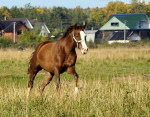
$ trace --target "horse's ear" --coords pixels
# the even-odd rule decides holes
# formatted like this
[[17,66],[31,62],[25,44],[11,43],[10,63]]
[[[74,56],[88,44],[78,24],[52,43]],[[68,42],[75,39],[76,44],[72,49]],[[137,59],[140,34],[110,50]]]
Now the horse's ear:
[[76,30],[78,26],[77,25],[76,23],[74,26],[75,31]]
[[85,30],[86,26],[86,22],[82,27],[82,30]]

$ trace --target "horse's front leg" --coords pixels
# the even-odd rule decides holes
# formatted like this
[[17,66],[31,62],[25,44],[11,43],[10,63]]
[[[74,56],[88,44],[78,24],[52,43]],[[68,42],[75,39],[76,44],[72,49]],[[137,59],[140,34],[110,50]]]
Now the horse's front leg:
[[46,86],[50,83],[52,79],[54,74],[52,73],[46,72],[46,76],[44,82],[40,85],[39,89],[41,96]]
[[68,68],[67,71],[68,73],[74,76],[75,84],[75,94],[78,94],[79,90],[78,89],[78,75],[75,70],[75,66],[72,66]]

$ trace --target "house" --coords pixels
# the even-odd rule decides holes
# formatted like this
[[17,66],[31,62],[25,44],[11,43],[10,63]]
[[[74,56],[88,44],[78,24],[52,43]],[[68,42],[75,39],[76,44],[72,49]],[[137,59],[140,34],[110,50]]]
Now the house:
[[43,36],[48,37],[50,32],[48,28],[45,23],[41,22],[40,22],[36,19],[29,20],[26,18],[12,18],[8,20],[13,21],[22,21],[25,25],[26,23],[27,28],[30,29],[31,29],[37,33],[41,36]]
[[22,33],[23,30],[29,29],[33,29],[33,27],[30,23],[27,18],[24,18],[14,19],[13,18],[8,20],[2,21],[0,23],[0,28],[1,36],[7,37],[11,39],[12,40],[14,40],[14,42],[18,39],[18,35]]
[[86,41],[89,42],[90,41],[95,42],[99,42],[100,40],[100,31],[98,30],[86,30],[84,31],[87,36],[86,37]]
[[[14,40],[14,41],[18,39],[18,35],[22,33],[23,30],[31,30],[38,29],[39,31],[39,35],[44,36],[48,36],[48,35],[50,32],[46,25],[43,23],[35,21],[37,22],[33,22],[33,20],[29,20],[26,18],[13,18],[3,21],[0,22],[0,36],[8,37],[13,40]],[[39,25],[39,26],[37,29],[37,25]]]
[[42,22],[38,22],[37,19],[33,19],[29,21],[31,22],[31,23],[34,28],[33,27],[34,32],[38,33],[39,35],[44,37],[48,37],[50,33],[50,31],[46,25],[46,24]]
[[103,32],[103,40],[104,38],[109,41],[111,42],[109,43],[116,42],[120,42],[124,43],[129,42],[129,40],[139,41],[140,40],[146,38],[150,38],[150,23],[149,19],[145,13],[133,13],[131,14],[113,14],[109,17],[108,21],[99,29]]

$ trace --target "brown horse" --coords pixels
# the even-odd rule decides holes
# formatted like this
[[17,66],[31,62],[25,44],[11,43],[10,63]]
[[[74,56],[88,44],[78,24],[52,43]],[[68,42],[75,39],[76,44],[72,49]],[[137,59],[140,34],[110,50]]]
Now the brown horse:
[[70,74],[74,76],[75,82],[75,89],[76,93],[78,90],[77,85],[78,87],[78,75],[76,72],[75,67],[77,56],[75,49],[77,47],[81,50],[82,54],[86,54],[88,50],[88,48],[85,41],[86,35],[84,32],[85,26],[86,25],[81,26],[77,26],[76,23],[74,26],[70,26],[66,31],[61,39],[55,42],[47,41],[43,42],[38,45],[33,53],[30,61],[29,64],[28,72],[30,76],[30,79],[28,85],[28,91],[27,96],[29,96],[29,93],[33,86],[34,79],[36,75],[39,71],[43,69],[49,73],[49,77],[46,78],[39,88],[40,92],[41,93],[42,93],[45,87],[49,84],[55,74],[56,80],[56,89],[58,90],[60,86],[60,74],[66,71]]

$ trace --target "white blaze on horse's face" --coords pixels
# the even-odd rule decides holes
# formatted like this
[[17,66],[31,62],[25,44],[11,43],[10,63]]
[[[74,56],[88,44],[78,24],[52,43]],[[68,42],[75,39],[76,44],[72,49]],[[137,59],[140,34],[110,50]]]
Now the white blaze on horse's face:
[[82,54],[86,54],[88,50],[88,48],[85,41],[86,33],[85,35],[84,31],[80,31],[81,41],[82,49],[81,47],[81,52]]

